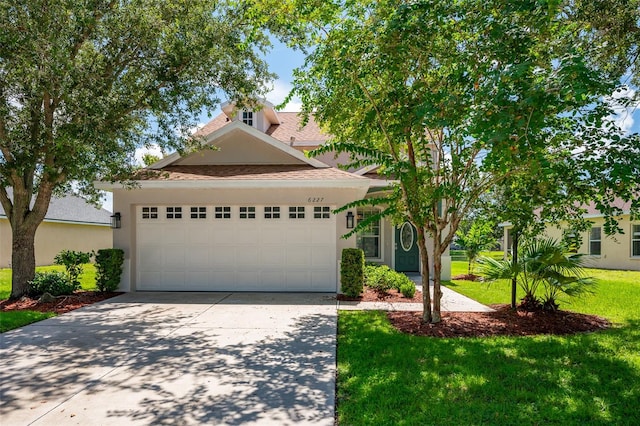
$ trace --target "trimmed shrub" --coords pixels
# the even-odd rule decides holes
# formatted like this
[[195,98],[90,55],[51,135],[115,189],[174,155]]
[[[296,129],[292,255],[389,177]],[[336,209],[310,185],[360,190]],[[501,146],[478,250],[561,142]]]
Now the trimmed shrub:
[[413,298],[415,294],[416,290],[416,286],[415,283],[410,280],[409,281],[411,282],[406,282],[400,285],[400,289],[399,290],[405,298]]
[[96,284],[98,289],[103,292],[108,291],[115,291],[119,285],[122,272],[122,268],[124,261],[124,251],[121,249],[101,249],[95,254],[96,268]]
[[364,272],[364,253],[361,249],[347,248],[342,251],[340,276],[341,282],[341,292],[349,297],[357,297],[363,292]]
[[367,265],[365,268],[365,282],[367,286],[379,292],[384,293],[388,292],[391,289],[395,289],[401,293],[406,297],[411,298],[415,295],[416,287],[414,282],[404,274],[391,269],[385,265],[373,266],[375,265]]
[[83,264],[89,263],[92,253],[66,250],[63,250],[55,256],[54,261],[55,265],[64,265],[66,269],[68,280],[79,288],[80,284],[78,277],[83,273]]
[[71,294],[79,288],[79,284],[77,285],[70,281],[64,273],[56,271],[52,271],[48,272],[36,272],[34,279],[29,283],[30,287],[29,294],[32,296],[37,296],[48,293],[54,296],[65,295]]

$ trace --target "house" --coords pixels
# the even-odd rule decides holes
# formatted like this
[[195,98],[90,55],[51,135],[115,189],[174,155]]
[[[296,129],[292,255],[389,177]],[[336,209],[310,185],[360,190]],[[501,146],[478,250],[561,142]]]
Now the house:
[[[397,228],[385,219],[374,223],[364,232],[347,239],[340,238],[358,222],[374,213],[373,208],[360,208],[336,214],[334,210],[350,202],[365,198],[369,192],[389,186],[372,169],[341,171],[336,165],[347,162],[347,156],[326,154],[317,158],[309,158],[303,153],[320,145],[328,139],[311,119],[303,128],[298,113],[276,111],[266,100],[258,110],[237,110],[232,102],[223,104],[221,114],[198,131],[208,148],[182,156],[175,152],[136,175],[137,186],[132,189],[105,182],[98,183],[98,188],[113,191],[114,211],[121,214],[121,227],[114,230],[114,246],[125,250],[125,267],[121,284],[122,291],[300,291],[335,292],[339,290],[339,262],[343,248],[359,247],[364,250],[367,260],[388,265],[405,272],[418,272],[420,267],[415,230],[408,222]],[[449,267],[445,265],[444,277],[448,278]]]
[[[631,270],[640,270],[640,221],[632,221],[630,213],[630,203],[625,203],[616,199],[615,204],[624,212],[618,218],[618,224],[624,233],[607,236],[604,231],[604,215],[598,211],[593,203],[584,207],[585,212],[583,217],[591,222],[591,228],[579,235],[581,242],[580,246],[576,248],[576,252],[588,255],[587,262],[589,267],[604,269]],[[563,232],[568,232],[565,226],[548,225],[545,230],[545,236],[560,240],[563,236]],[[505,224],[505,241],[509,241],[505,248],[505,255],[511,250],[512,242],[510,226]]]
[[[112,233],[110,227],[110,212],[95,207],[79,197],[71,195],[60,197],[53,197],[44,220],[38,228],[35,237],[35,254],[37,266],[53,264],[55,255],[64,250],[69,250],[89,252],[93,250],[112,247]],[[12,232],[9,222],[2,205],[0,205],[0,268],[10,267],[12,254]],[[10,197],[12,192],[8,189]]]

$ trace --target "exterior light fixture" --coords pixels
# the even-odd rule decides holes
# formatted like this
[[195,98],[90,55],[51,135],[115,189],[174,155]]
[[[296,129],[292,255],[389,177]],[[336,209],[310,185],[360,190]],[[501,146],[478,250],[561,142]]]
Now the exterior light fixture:
[[111,222],[111,228],[113,229],[117,229],[121,228],[121,216],[120,212],[116,212],[116,213],[110,216]]
[[353,229],[354,227],[354,216],[353,212],[349,211],[347,214],[346,219],[346,228],[349,229]]

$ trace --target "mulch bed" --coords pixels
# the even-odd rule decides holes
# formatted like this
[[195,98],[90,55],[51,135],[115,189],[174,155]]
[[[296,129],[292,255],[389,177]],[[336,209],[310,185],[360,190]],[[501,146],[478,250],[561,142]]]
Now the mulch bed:
[[422,303],[422,292],[416,291],[413,298],[406,298],[401,293],[394,289],[389,290],[388,292],[382,293],[365,286],[363,294],[361,296],[354,298],[350,298],[343,294],[338,294],[336,298],[340,301],[374,302],[406,303]]
[[23,297],[17,300],[4,300],[0,302],[0,311],[4,312],[9,311],[29,310],[43,312],[53,312],[59,314],[65,313],[118,295],[123,294],[122,292],[106,292],[82,291],[66,296],[58,296],[54,302],[40,303],[37,298]]
[[473,274],[462,274],[452,277],[452,280],[456,280],[477,281],[483,281],[483,277]]
[[388,317],[395,328],[402,332],[419,336],[442,337],[479,337],[502,336],[523,336],[543,334],[563,335],[587,332],[592,332],[608,328],[610,324],[609,320],[593,315],[582,314],[566,311],[547,312],[543,311],[530,312],[518,309],[513,311],[509,305],[491,305],[495,312],[480,313],[476,312],[442,312],[442,322],[435,324],[422,324],[422,312],[387,312]]
[[[597,316],[564,311],[549,312],[545,311],[537,311],[533,312],[520,309],[512,310],[509,305],[491,305],[495,312],[442,312],[442,322],[435,324],[422,324],[422,312],[408,311],[397,311],[387,312],[388,317],[393,326],[401,332],[420,336],[439,337],[479,337],[502,336],[522,336],[546,334],[563,335],[596,331],[608,328],[611,323],[607,320]],[[391,289],[388,293],[380,293],[366,286],[363,294],[356,298],[349,298],[344,295],[338,295],[337,299],[341,301],[376,302],[411,303],[422,303],[422,293],[417,291],[412,299],[405,298],[401,293]]]

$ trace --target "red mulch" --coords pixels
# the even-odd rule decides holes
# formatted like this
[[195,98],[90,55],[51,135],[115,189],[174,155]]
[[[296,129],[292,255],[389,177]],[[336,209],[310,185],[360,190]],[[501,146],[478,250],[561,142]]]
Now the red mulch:
[[[441,337],[478,337],[501,336],[521,336],[545,334],[562,335],[596,331],[608,328],[610,324],[609,320],[593,315],[580,314],[568,311],[558,311],[554,312],[542,311],[531,312],[520,309],[512,310],[509,305],[491,305],[495,312],[442,312],[442,322],[435,324],[422,324],[422,312],[408,311],[396,311],[387,313],[392,325],[401,332],[420,336]],[[344,295],[338,295],[337,299],[341,301],[412,303],[422,303],[422,293],[418,291],[412,299],[405,298],[395,290],[391,290],[387,293],[380,293],[365,286],[364,294],[356,298],[349,298]]]
[[0,301],[0,311],[10,311],[29,310],[43,312],[54,312],[58,314],[64,313],[122,294],[121,292],[104,292],[82,291],[66,296],[58,296],[55,301],[46,303],[39,303],[37,298],[23,297],[17,300],[6,300]]
[[400,302],[407,303],[422,303],[422,292],[416,291],[413,298],[405,298],[401,293],[394,289],[392,289],[387,292],[382,293],[365,286],[363,294],[361,296],[354,298],[350,298],[343,294],[337,294],[337,300],[344,301],[371,302],[391,302],[396,303]]
[[457,275],[451,278],[454,280],[458,280],[474,281],[483,281],[483,277],[473,274],[460,274],[462,275]]
[[497,311],[484,313],[458,312],[442,312],[442,322],[435,324],[422,324],[422,312],[388,312],[387,314],[393,326],[402,332],[421,336],[440,337],[478,337],[501,336],[522,336],[544,334],[562,335],[586,332],[592,332],[610,327],[609,320],[593,315],[582,314],[566,311],[547,312],[543,311],[530,312],[521,310],[512,310],[509,305],[491,305]]

